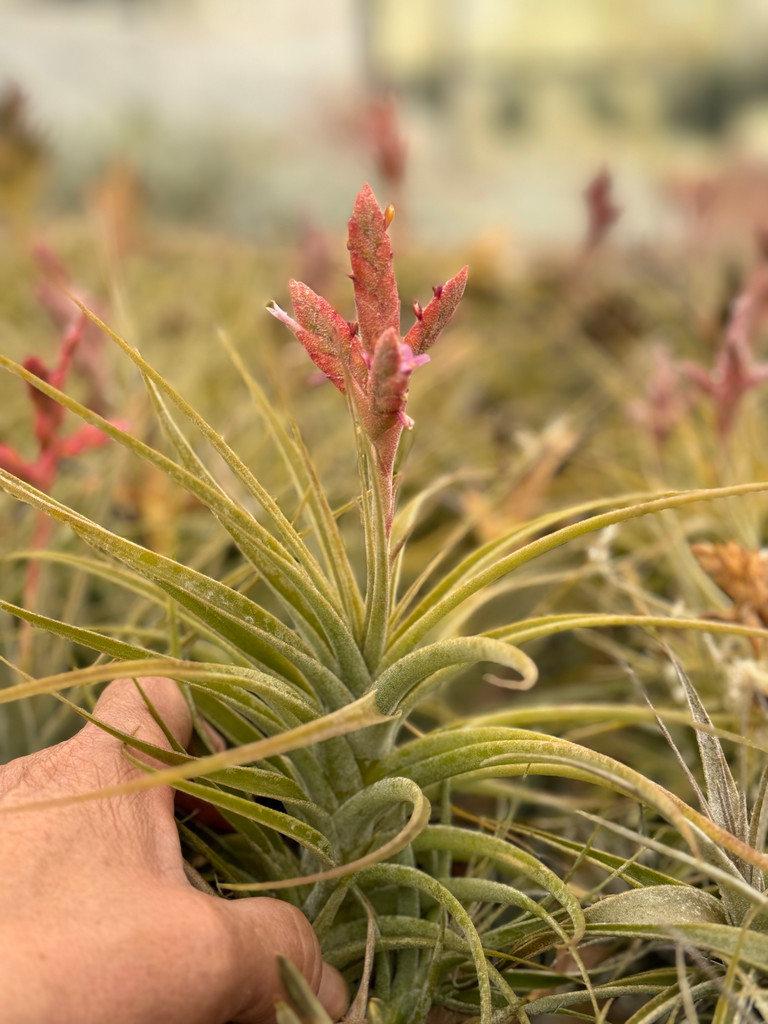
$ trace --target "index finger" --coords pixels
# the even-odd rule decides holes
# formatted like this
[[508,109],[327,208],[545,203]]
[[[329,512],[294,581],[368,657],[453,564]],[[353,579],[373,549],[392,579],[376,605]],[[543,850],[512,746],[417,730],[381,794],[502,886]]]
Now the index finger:
[[[153,717],[147,702],[152,707],[168,730],[184,748],[191,742],[193,726],[189,709],[176,681],[163,677],[146,677],[137,679],[118,679],[108,685],[97,702],[93,714],[96,719],[114,728],[152,744],[168,748],[169,743],[162,728]],[[98,724],[88,722],[79,735],[83,741],[100,742],[109,735],[99,728]]]

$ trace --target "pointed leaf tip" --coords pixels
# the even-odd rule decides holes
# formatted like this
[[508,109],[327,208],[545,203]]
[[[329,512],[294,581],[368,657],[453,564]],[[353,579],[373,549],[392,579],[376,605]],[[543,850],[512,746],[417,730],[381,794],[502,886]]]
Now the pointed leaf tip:
[[465,290],[469,268],[466,266],[445,284],[433,288],[433,298],[423,310],[419,303],[413,304],[417,320],[406,336],[405,341],[417,356],[433,345],[442,331],[452,319]]
[[332,306],[303,283],[291,279],[289,283],[295,319],[288,315],[275,301],[267,305],[267,311],[290,329],[301,343],[315,364],[332,382],[343,393],[346,387],[345,364],[349,357],[349,350],[352,336],[348,324]]

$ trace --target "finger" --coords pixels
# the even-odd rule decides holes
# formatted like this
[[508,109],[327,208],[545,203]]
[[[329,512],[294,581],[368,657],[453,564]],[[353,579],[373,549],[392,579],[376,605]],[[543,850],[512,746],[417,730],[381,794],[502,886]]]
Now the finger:
[[227,982],[236,1001],[230,1018],[236,1024],[265,1024],[274,1020],[275,1000],[286,998],[279,980],[277,957],[283,956],[291,960],[305,977],[332,1019],[337,1020],[342,1016],[348,1004],[346,984],[337,970],[323,962],[317,937],[307,919],[294,907],[280,900],[264,897],[216,902],[224,916],[233,939]]
[[[137,679],[120,679],[108,684],[94,707],[94,717],[103,723],[145,742],[168,749],[170,744],[161,726],[152,715],[153,710],[173,737],[184,747],[190,742],[192,731],[191,715],[179,687],[173,680],[163,677],[148,677]],[[133,838],[140,837],[150,859],[162,870],[180,878],[182,874],[182,861],[178,836],[173,817],[173,791],[165,786],[158,786],[121,803],[125,828],[133,828],[129,823],[137,815],[145,824]],[[124,743],[90,721],[73,739],[68,764],[78,766],[80,778],[94,774],[99,788],[131,779],[140,773],[125,756]]]
[[[106,724],[147,742],[167,748],[169,744],[160,725],[154,719],[147,704],[147,699],[172,735],[186,748],[192,738],[192,721],[187,704],[176,682],[165,677],[148,677],[137,679],[119,679],[109,684],[102,693],[94,709],[94,717]],[[80,733],[84,740],[91,741],[108,736],[96,724],[90,723]]]
[[[175,793],[175,807],[192,815],[195,821],[219,832],[231,832],[236,830],[212,803],[177,789]],[[199,719],[199,724],[206,736],[214,753],[226,750],[226,742],[221,734],[203,719]],[[189,752],[199,753],[193,740]]]
[[328,1014],[334,1020],[340,1020],[349,1006],[349,992],[345,981],[339,971],[329,964],[323,962],[320,984],[316,995]]

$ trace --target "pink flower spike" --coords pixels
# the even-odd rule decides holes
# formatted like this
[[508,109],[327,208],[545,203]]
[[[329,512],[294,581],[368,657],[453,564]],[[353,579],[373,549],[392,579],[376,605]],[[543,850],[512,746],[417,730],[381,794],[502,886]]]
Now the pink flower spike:
[[387,218],[378,205],[372,189],[366,183],[356,198],[352,216],[348,224],[348,249],[350,253],[356,310],[363,348],[372,353],[378,340],[388,328],[393,328],[399,335],[400,323],[400,304],[394,275],[392,247],[387,232]]
[[416,322],[404,340],[400,335],[400,301],[394,276],[392,249],[387,232],[394,209],[381,210],[369,185],[359,191],[347,229],[357,320],[349,323],[324,299],[299,282],[290,281],[294,318],[273,303],[267,306],[271,314],[291,329],[317,366],[343,392],[348,392],[357,418],[371,446],[385,506],[387,532],[391,526],[394,504],[393,466],[402,429],[411,429],[414,421],[404,412],[411,372],[430,360],[425,350],[434,343],[455,312],[466,286],[467,267],[444,284],[433,288],[433,297],[425,309],[417,301],[413,306]]
[[[76,332],[79,336],[74,358],[75,368],[90,385],[90,393],[86,403],[96,411],[104,414],[109,405],[109,395],[111,388],[111,376],[105,355],[106,337],[99,327],[84,314],[72,297],[82,302],[85,307],[98,313],[105,320],[105,315],[96,299],[84,290],[77,287],[59,257],[43,243],[37,243],[33,249],[33,255],[43,275],[37,289],[38,299],[48,312],[61,334],[68,337]],[[61,388],[61,383],[52,376],[51,382]]]
[[443,285],[435,288],[433,298],[423,310],[421,315],[405,337],[404,341],[409,345],[417,356],[433,345],[456,311],[466,286],[468,269],[466,265],[461,271]]

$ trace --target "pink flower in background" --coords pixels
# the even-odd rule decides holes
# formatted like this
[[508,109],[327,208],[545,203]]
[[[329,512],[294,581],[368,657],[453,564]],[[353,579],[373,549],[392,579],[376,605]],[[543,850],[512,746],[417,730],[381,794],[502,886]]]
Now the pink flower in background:
[[[60,461],[106,443],[109,438],[94,426],[87,424],[65,437],[60,434],[66,411],[53,399],[28,383],[28,394],[34,410],[34,431],[38,446],[38,455],[33,461],[27,460],[13,447],[0,443],[0,467],[41,490],[49,491],[56,478]],[[62,388],[71,365],[74,354],[81,340],[85,318],[82,312],[62,338],[59,362],[51,371],[34,355],[26,359],[23,365],[30,372],[58,389]]]
[[443,285],[434,288],[433,298],[425,308],[414,303],[415,323],[403,339],[400,333],[400,302],[393,269],[393,254],[387,231],[395,211],[389,206],[382,212],[369,185],[365,184],[358,195],[347,230],[357,320],[349,323],[326,301],[306,285],[292,280],[290,286],[294,318],[273,303],[267,309],[291,329],[317,366],[340,391],[348,395],[375,450],[379,475],[388,500],[388,524],[393,510],[392,474],[397,446],[403,429],[412,429],[413,421],[405,412],[409,382],[413,370],[430,360],[426,353],[453,316],[463,294],[467,278],[466,267]]
[[61,260],[52,249],[43,243],[37,243],[33,250],[33,256],[41,272],[41,279],[37,289],[37,297],[63,336],[80,324],[80,339],[74,355],[74,364],[77,371],[90,387],[86,404],[95,411],[103,415],[108,409],[112,382],[105,356],[106,337],[94,322],[86,318],[84,322],[80,307],[68,296],[68,291],[89,309],[103,315],[96,300],[86,291],[77,287]]
[[407,148],[401,129],[396,102],[393,94],[371,100],[367,110],[367,127],[372,146],[375,163],[382,180],[393,190],[399,189],[405,177],[407,161]]
[[611,174],[607,169],[603,169],[591,180],[584,192],[584,197],[587,209],[588,221],[587,235],[585,242],[585,250],[590,251],[600,245],[621,214],[621,208],[615,204],[612,194],[613,184]]
[[653,349],[653,373],[647,385],[645,397],[631,402],[628,411],[631,418],[648,429],[659,447],[664,445],[672,431],[688,410],[691,404],[690,387],[684,388],[679,367],[672,358],[668,349],[661,344]]
[[710,396],[716,407],[717,427],[721,438],[726,439],[732,430],[741,400],[747,392],[768,379],[768,364],[757,364],[753,359],[750,341],[755,319],[755,302],[752,294],[745,292],[734,301],[728,323],[715,359],[715,365],[709,369],[692,362],[681,363],[681,370],[703,391]]

